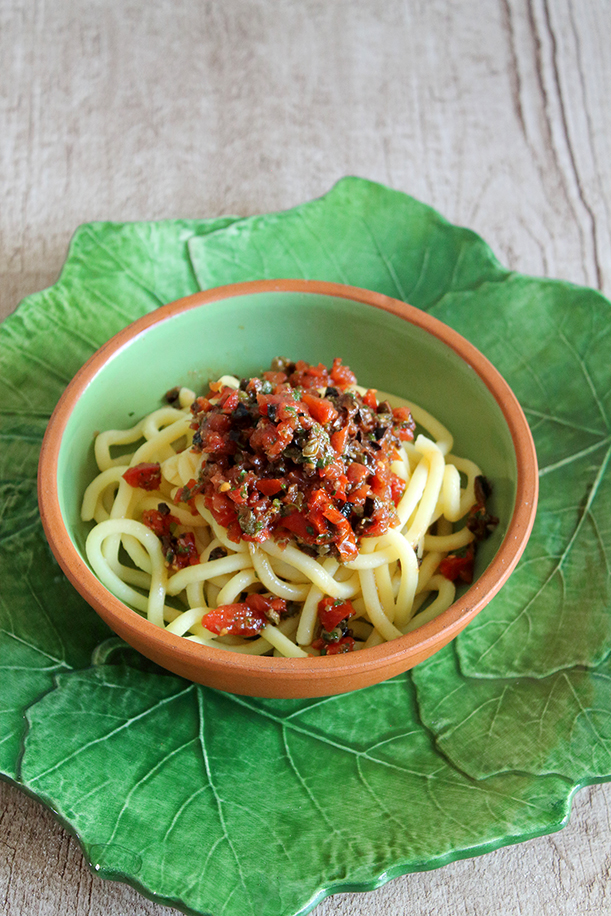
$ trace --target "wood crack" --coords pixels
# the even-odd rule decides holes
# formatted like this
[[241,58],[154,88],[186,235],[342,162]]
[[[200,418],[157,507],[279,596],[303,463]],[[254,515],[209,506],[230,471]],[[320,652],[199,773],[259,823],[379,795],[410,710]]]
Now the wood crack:
[[553,78],[556,91],[563,134],[579,199],[588,217],[597,287],[602,290],[602,272],[598,254],[598,242],[597,225],[594,213],[585,193],[577,163],[568,123],[565,101],[560,79],[558,64],[558,50],[556,36],[552,25],[548,0],[543,0],[543,6],[545,18],[545,24],[551,41],[551,65]]
[[523,135],[528,146],[529,144],[528,136],[526,125],[521,99],[521,94],[522,90],[520,73],[516,48],[515,33],[511,9],[509,0],[501,0],[501,12],[504,30],[507,31],[510,60],[510,65],[509,74],[511,94],[515,113]]

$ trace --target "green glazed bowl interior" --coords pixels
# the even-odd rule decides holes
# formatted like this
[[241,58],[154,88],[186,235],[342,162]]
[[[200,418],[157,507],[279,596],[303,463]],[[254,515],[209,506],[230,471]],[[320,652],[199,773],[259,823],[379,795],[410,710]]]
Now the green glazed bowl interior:
[[[80,520],[82,494],[97,472],[92,446],[97,431],[129,427],[161,404],[165,391],[181,384],[201,393],[208,381],[224,374],[255,375],[268,368],[272,357],[281,356],[329,365],[337,356],[356,373],[359,384],[411,400],[436,416],[454,434],[454,454],[474,460],[494,486],[490,509],[501,521],[491,537],[478,548],[476,574],[478,578],[493,561],[508,532],[515,511],[519,480],[519,438],[533,462],[535,452],[525,419],[518,432],[508,421],[506,407],[466,356],[459,336],[429,316],[380,295],[343,287],[299,281],[253,283],[197,295],[163,308],[134,324],[134,333],[124,332],[105,346],[75,378],[49,425],[48,439],[41,460],[41,508],[51,547],[79,590],[89,597],[53,531],[62,525],[75,552],[86,566],[85,541],[91,525]],[[524,547],[534,517],[536,494],[536,472],[529,491],[530,508],[520,527]],[[51,497],[42,493],[48,473],[53,473],[60,518],[50,519],[54,512]],[[443,329],[462,347],[458,350],[428,328]],[[505,577],[518,560],[512,555],[498,572]],[[425,328],[406,319],[410,311],[426,324]]]

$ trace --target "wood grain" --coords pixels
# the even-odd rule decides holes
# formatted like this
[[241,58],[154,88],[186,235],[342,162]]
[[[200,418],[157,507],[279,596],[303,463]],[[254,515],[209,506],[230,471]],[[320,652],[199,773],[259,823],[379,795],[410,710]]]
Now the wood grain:
[[[451,221],[469,226],[488,240],[502,262],[521,272],[559,277],[611,291],[611,108],[607,97],[611,83],[611,19],[607,0],[333,0],[231,0],[158,0],[154,4],[117,0],[84,4],[71,0],[0,0],[0,175],[2,183],[0,214],[0,318],[9,314],[23,297],[52,283],[60,271],[72,233],[80,222],[248,214],[286,208],[322,194],[342,175],[357,174],[403,190],[435,206]],[[559,834],[393,882],[370,894],[335,897],[321,903],[316,916],[398,913],[468,916],[611,913],[608,787],[596,787],[577,794],[571,825]],[[0,911],[8,916],[160,916],[168,911],[126,887],[103,882],[88,873],[77,845],[41,806],[10,786],[0,783]]]

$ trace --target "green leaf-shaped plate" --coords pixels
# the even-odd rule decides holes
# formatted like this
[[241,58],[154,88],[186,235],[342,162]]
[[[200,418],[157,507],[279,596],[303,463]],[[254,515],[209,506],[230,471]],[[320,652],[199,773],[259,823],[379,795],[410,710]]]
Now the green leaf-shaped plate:
[[[576,787],[611,778],[608,657],[611,650],[610,575],[610,303],[593,290],[520,276],[501,267],[483,240],[409,197],[363,180],[347,177],[324,197],[287,212],[246,219],[87,225],[76,232],[62,276],[53,287],[28,298],[0,328],[0,583],[0,665],[4,695],[0,710],[0,772],[46,802],[78,837],[90,862],[102,876],[128,881],[155,899],[211,916],[290,916],[307,911],[329,892],[372,888],[396,875],[434,866],[558,829],[565,823]],[[308,701],[253,700],[219,693],[167,675],[121,647],[63,577],[44,540],[36,508],[35,476],[38,454],[47,419],[67,382],[87,357],[128,321],[195,290],[241,280],[296,277],[344,282],[389,294],[433,313],[473,341],[499,368],[516,392],[531,423],[541,464],[540,510],[529,547],[507,586],[450,647],[409,674],[351,695]]]

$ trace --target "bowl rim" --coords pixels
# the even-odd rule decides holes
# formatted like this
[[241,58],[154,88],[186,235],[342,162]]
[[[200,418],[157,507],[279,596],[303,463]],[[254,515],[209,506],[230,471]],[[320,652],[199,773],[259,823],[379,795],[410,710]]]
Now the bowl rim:
[[[507,581],[526,546],[535,518],[538,494],[538,471],[536,451],[528,422],[512,389],[491,362],[461,334],[428,313],[406,303],[377,292],[342,284],[312,280],[276,279],[230,284],[195,293],[161,306],[126,326],[98,349],[77,372],[58,401],[45,432],[38,467],[38,500],[43,527],[54,556],[72,584],[111,627],[120,626],[123,634],[140,634],[171,653],[179,664],[192,668],[199,667],[253,677],[268,675],[302,681],[315,677],[326,683],[357,672],[361,675],[398,663],[400,659],[414,655],[425,657],[441,638],[447,642],[454,638]],[[430,333],[459,355],[475,372],[493,396],[506,421],[514,448],[517,471],[515,506],[501,545],[486,569],[461,597],[432,621],[397,639],[357,652],[306,659],[251,656],[210,648],[164,631],[124,604],[102,585],[73,544],[60,509],[57,470],[64,433],[77,399],[107,362],[119,350],[152,326],[169,320],[180,313],[239,296],[270,292],[299,292],[348,299],[386,311]]]

